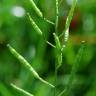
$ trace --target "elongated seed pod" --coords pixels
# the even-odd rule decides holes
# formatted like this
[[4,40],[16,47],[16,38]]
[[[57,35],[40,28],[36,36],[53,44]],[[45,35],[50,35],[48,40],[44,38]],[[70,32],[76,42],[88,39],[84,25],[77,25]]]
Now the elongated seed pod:
[[70,24],[73,17],[74,10],[76,6],[77,2],[77,0],[73,0],[72,6],[67,17],[64,30],[63,31],[59,37],[60,37],[65,33],[66,35],[65,31],[66,33],[68,29],[69,31]]
[[69,27],[65,32],[64,40],[65,46],[69,38]]
[[11,84],[12,87],[19,92],[26,96],[34,96],[34,95],[20,88],[13,84]]
[[[70,27],[70,24],[73,16],[74,10],[75,10],[76,4],[77,3],[77,0],[73,0],[72,7],[71,7],[71,10],[69,12],[68,16],[67,16],[67,20],[66,20],[65,27],[63,31],[59,37],[61,37],[64,34],[64,43],[62,47],[62,51],[66,45],[69,38],[69,27]],[[65,33],[65,34],[64,34]]]
[[74,10],[76,6],[77,2],[77,0],[73,0],[72,6],[70,11],[69,12],[66,22],[65,26],[65,30],[67,30],[69,28],[71,21],[73,17]]
[[62,61],[62,52],[60,52],[60,54],[59,52],[57,56],[58,62],[57,69],[59,69],[60,65],[61,67]]
[[58,64],[57,65],[57,69],[61,66],[62,62],[62,56],[61,45],[58,37],[54,32],[53,34],[55,39],[56,47],[57,51],[56,49],[57,55],[57,60]]
[[47,22],[53,25],[55,24],[51,21],[47,19],[43,16],[43,14],[40,10],[36,5],[33,0],[30,0],[30,1],[32,5],[32,7],[38,16],[42,18]]
[[32,25],[35,31],[40,35],[42,35],[42,31],[41,30],[32,18],[28,12],[27,14]]
[[61,45],[58,37],[55,33],[53,33],[56,45],[56,47],[59,51],[61,49]]
[[32,5],[32,7],[37,14],[38,16],[43,17],[43,15],[39,8],[37,7],[33,0],[30,0],[30,1]]
[[7,46],[12,54],[21,62],[21,64],[27,68],[29,72],[31,72],[34,76],[34,77],[38,79],[45,84],[49,85],[49,86],[54,88],[54,86],[48,82],[42,79],[39,75],[34,69],[27,61],[28,60],[23,59],[25,58],[23,57],[13,48],[8,44]]

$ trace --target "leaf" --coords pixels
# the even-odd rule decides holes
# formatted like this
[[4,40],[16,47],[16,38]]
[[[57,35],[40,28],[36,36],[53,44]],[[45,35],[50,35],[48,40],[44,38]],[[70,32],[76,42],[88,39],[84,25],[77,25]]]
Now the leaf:
[[70,90],[72,87],[72,83],[77,71],[78,71],[78,70],[80,63],[81,59],[82,61],[82,56],[85,49],[85,42],[83,40],[80,48],[76,57],[76,59],[72,67],[72,68],[69,79],[68,84],[65,88],[58,96],[65,96],[63,95],[68,96],[69,92],[70,94]]

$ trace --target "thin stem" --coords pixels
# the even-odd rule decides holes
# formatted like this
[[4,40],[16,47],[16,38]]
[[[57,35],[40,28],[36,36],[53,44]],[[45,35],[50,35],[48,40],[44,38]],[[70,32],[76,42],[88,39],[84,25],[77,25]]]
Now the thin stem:
[[55,85],[54,96],[56,96],[57,86],[57,78],[58,74],[57,76],[58,72],[58,69],[56,68],[57,66],[56,62],[55,65]]
[[59,8],[61,4],[63,0],[60,0],[59,3]]
[[51,46],[51,47],[55,48],[57,47],[48,41],[45,42]]
[[[58,6],[58,0],[55,0],[55,8],[56,8],[55,12],[56,10],[55,17],[56,15],[55,20],[55,33],[59,32],[58,31],[58,13],[59,15]],[[54,92],[54,96],[56,96],[56,91],[57,87],[56,89],[57,85],[57,75],[58,71],[56,67],[57,67],[57,61],[56,59],[55,66],[55,85]]]
[[34,95],[28,92],[23,89],[22,89],[11,83],[11,86],[16,90],[24,95],[29,96],[34,96]]
[[55,1],[56,5],[56,11],[55,15],[56,13],[55,25],[55,31],[57,34],[58,30],[58,16],[59,12],[58,7],[58,0]]
[[48,23],[52,25],[55,25],[55,23],[51,21],[44,17],[43,19]]

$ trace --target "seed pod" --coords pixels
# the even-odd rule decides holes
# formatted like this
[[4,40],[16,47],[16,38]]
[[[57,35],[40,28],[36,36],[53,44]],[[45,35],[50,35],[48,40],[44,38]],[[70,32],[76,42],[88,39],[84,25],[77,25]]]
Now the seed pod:
[[59,52],[57,56],[58,62],[57,69],[59,69],[60,65],[61,67],[62,61],[62,51],[60,54]]
[[56,16],[55,24],[56,28],[55,26],[55,31],[57,31],[58,27],[58,19],[59,15],[58,17],[59,13],[58,2],[58,0],[55,0],[55,5],[56,3],[55,7],[56,5],[56,14],[55,12]]
[[[70,27],[70,24],[73,17],[73,14],[76,6],[77,0],[73,0],[73,3],[71,9],[69,12],[68,16],[67,16],[67,20],[66,20],[65,27],[63,31],[59,37],[61,37],[64,34],[64,43],[62,47],[62,51],[66,45],[69,38],[69,27]],[[65,34],[64,34],[65,33]]]
[[35,31],[36,29],[36,32],[40,35],[42,35],[42,31],[41,30],[35,22],[31,17],[29,13],[27,14],[32,25],[34,29]]
[[69,27],[65,32],[64,40],[65,46],[69,38]]
[[57,60],[58,64],[57,65],[57,69],[61,66],[62,62],[62,55],[61,46],[58,36],[57,37],[55,33],[53,33],[55,39],[56,47],[57,51],[56,49],[57,56]]
[[32,7],[37,14],[38,16],[43,17],[43,15],[39,8],[37,7],[33,0],[30,0],[30,1],[32,5]]
[[12,87],[19,92],[26,96],[35,96],[30,93],[20,88],[13,84],[11,84]]
[[31,67],[31,66],[19,53],[13,48],[8,44],[7,47],[8,47],[10,52],[23,64],[27,69],[31,71],[33,75],[37,78],[39,77],[38,73],[32,68],[34,67]]
[[71,21],[73,17],[73,15],[77,2],[77,0],[73,0],[73,3],[70,11],[69,12],[66,22],[65,26],[65,30],[67,30],[69,28]]
[[54,86],[48,82],[42,79],[39,75],[34,69],[27,61],[28,60],[23,59],[25,58],[23,57],[13,48],[8,44],[7,46],[12,54],[20,61],[22,65],[26,67],[28,70],[29,71],[34,75],[34,77],[38,79],[45,84],[46,84],[54,88]]
[[56,47],[59,51],[61,48],[61,46],[58,36],[57,37],[55,33],[53,33],[55,39]]
[[63,31],[59,37],[60,37],[69,29],[71,21],[73,17],[73,15],[77,2],[77,0],[73,0],[72,6],[67,17],[66,24],[65,22],[65,27]]

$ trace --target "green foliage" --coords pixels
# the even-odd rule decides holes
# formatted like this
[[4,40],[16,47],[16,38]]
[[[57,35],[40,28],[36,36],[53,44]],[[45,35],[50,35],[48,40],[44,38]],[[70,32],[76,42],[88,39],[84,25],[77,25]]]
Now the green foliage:
[[[91,1],[89,0],[78,1],[78,5],[76,0],[71,0],[73,2],[69,2],[70,0],[37,0],[28,2],[27,0],[15,1],[17,0],[1,0],[0,5],[0,62],[0,96],[23,96],[21,95],[28,96],[32,96],[30,93],[34,94],[34,96],[80,96],[95,96],[96,92],[95,91],[96,80],[95,76],[96,72],[96,61],[95,57],[96,51],[96,44],[95,40],[96,32],[95,24],[96,18],[96,14],[94,14],[96,10],[95,4],[96,0]],[[24,12],[23,17],[18,17],[17,13],[22,14],[22,8]],[[28,13],[27,15],[30,21],[30,23],[26,17],[26,12]],[[14,82],[10,87],[9,82]],[[6,48],[5,44],[10,44],[10,45]],[[16,11],[16,8],[21,8],[20,10]],[[80,42],[84,40],[86,44]],[[48,83],[52,81],[52,84]],[[14,48],[10,46],[11,44]],[[10,54],[12,52],[13,56]],[[24,65],[25,69],[22,67]],[[34,79],[32,75],[35,77]],[[77,8],[76,11],[75,7]],[[9,53],[8,48],[10,51]],[[20,52],[21,54],[17,53]],[[20,86],[21,88],[17,87]],[[86,45],[86,50],[85,48]],[[55,73],[54,71],[55,68]],[[77,3],[77,7],[76,6]]]
[[62,95],[67,96],[69,96],[70,91],[72,87],[72,83],[76,75],[76,71],[77,72],[80,65],[80,61],[82,60],[83,53],[85,50],[85,44],[84,43],[86,42],[82,41],[81,47],[78,52],[74,63],[72,66],[72,68],[68,82],[68,84],[65,88],[58,96],[64,96]]
[[[16,50],[9,45],[7,45],[7,46],[12,54],[26,67],[29,71],[31,71],[34,76],[35,77],[44,83],[48,85],[49,85],[54,88],[55,87],[51,84],[42,79],[38,74],[33,68],[34,67],[31,67],[29,63],[18,53],[17,54]],[[58,63],[56,64],[58,64],[55,69],[56,70],[61,66],[62,60],[62,55],[61,48],[62,50],[61,46],[58,36],[57,37],[55,33],[53,33],[56,44],[57,58],[58,60],[57,61]],[[67,41],[69,29],[69,26],[71,22],[75,6],[76,6],[76,1],[78,0],[74,0],[73,3],[72,7],[69,13],[68,17],[66,21],[65,28],[66,32],[65,30],[65,43]],[[42,35],[42,32],[34,21],[29,14],[28,12],[28,16],[30,20],[33,27],[36,31],[37,32],[41,35]],[[58,0],[56,0],[56,16],[55,27],[55,31],[57,34],[58,22]],[[31,1],[33,8],[40,17],[42,17],[42,15],[38,8],[36,6],[34,2],[32,1],[34,0],[31,0]],[[26,92],[17,87],[13,85],[12,85],[14,88],[20,90],[18,91],[22,91],[27,94]],[[74,71],[74,67],[72,70],[72,74],[71,72],[72,75],[72,77],[75,72]],[[57,72],[55,75],[55,78],[57,78]],[[64,93],[62,91],[60,96]],[[72,79],[72,78],[73,77],[69,78]],[[75,68],[76,70],[76,67]],[[55,89],[56,91],[56,88]],[[56,96],[56,93],[55,94]]]

